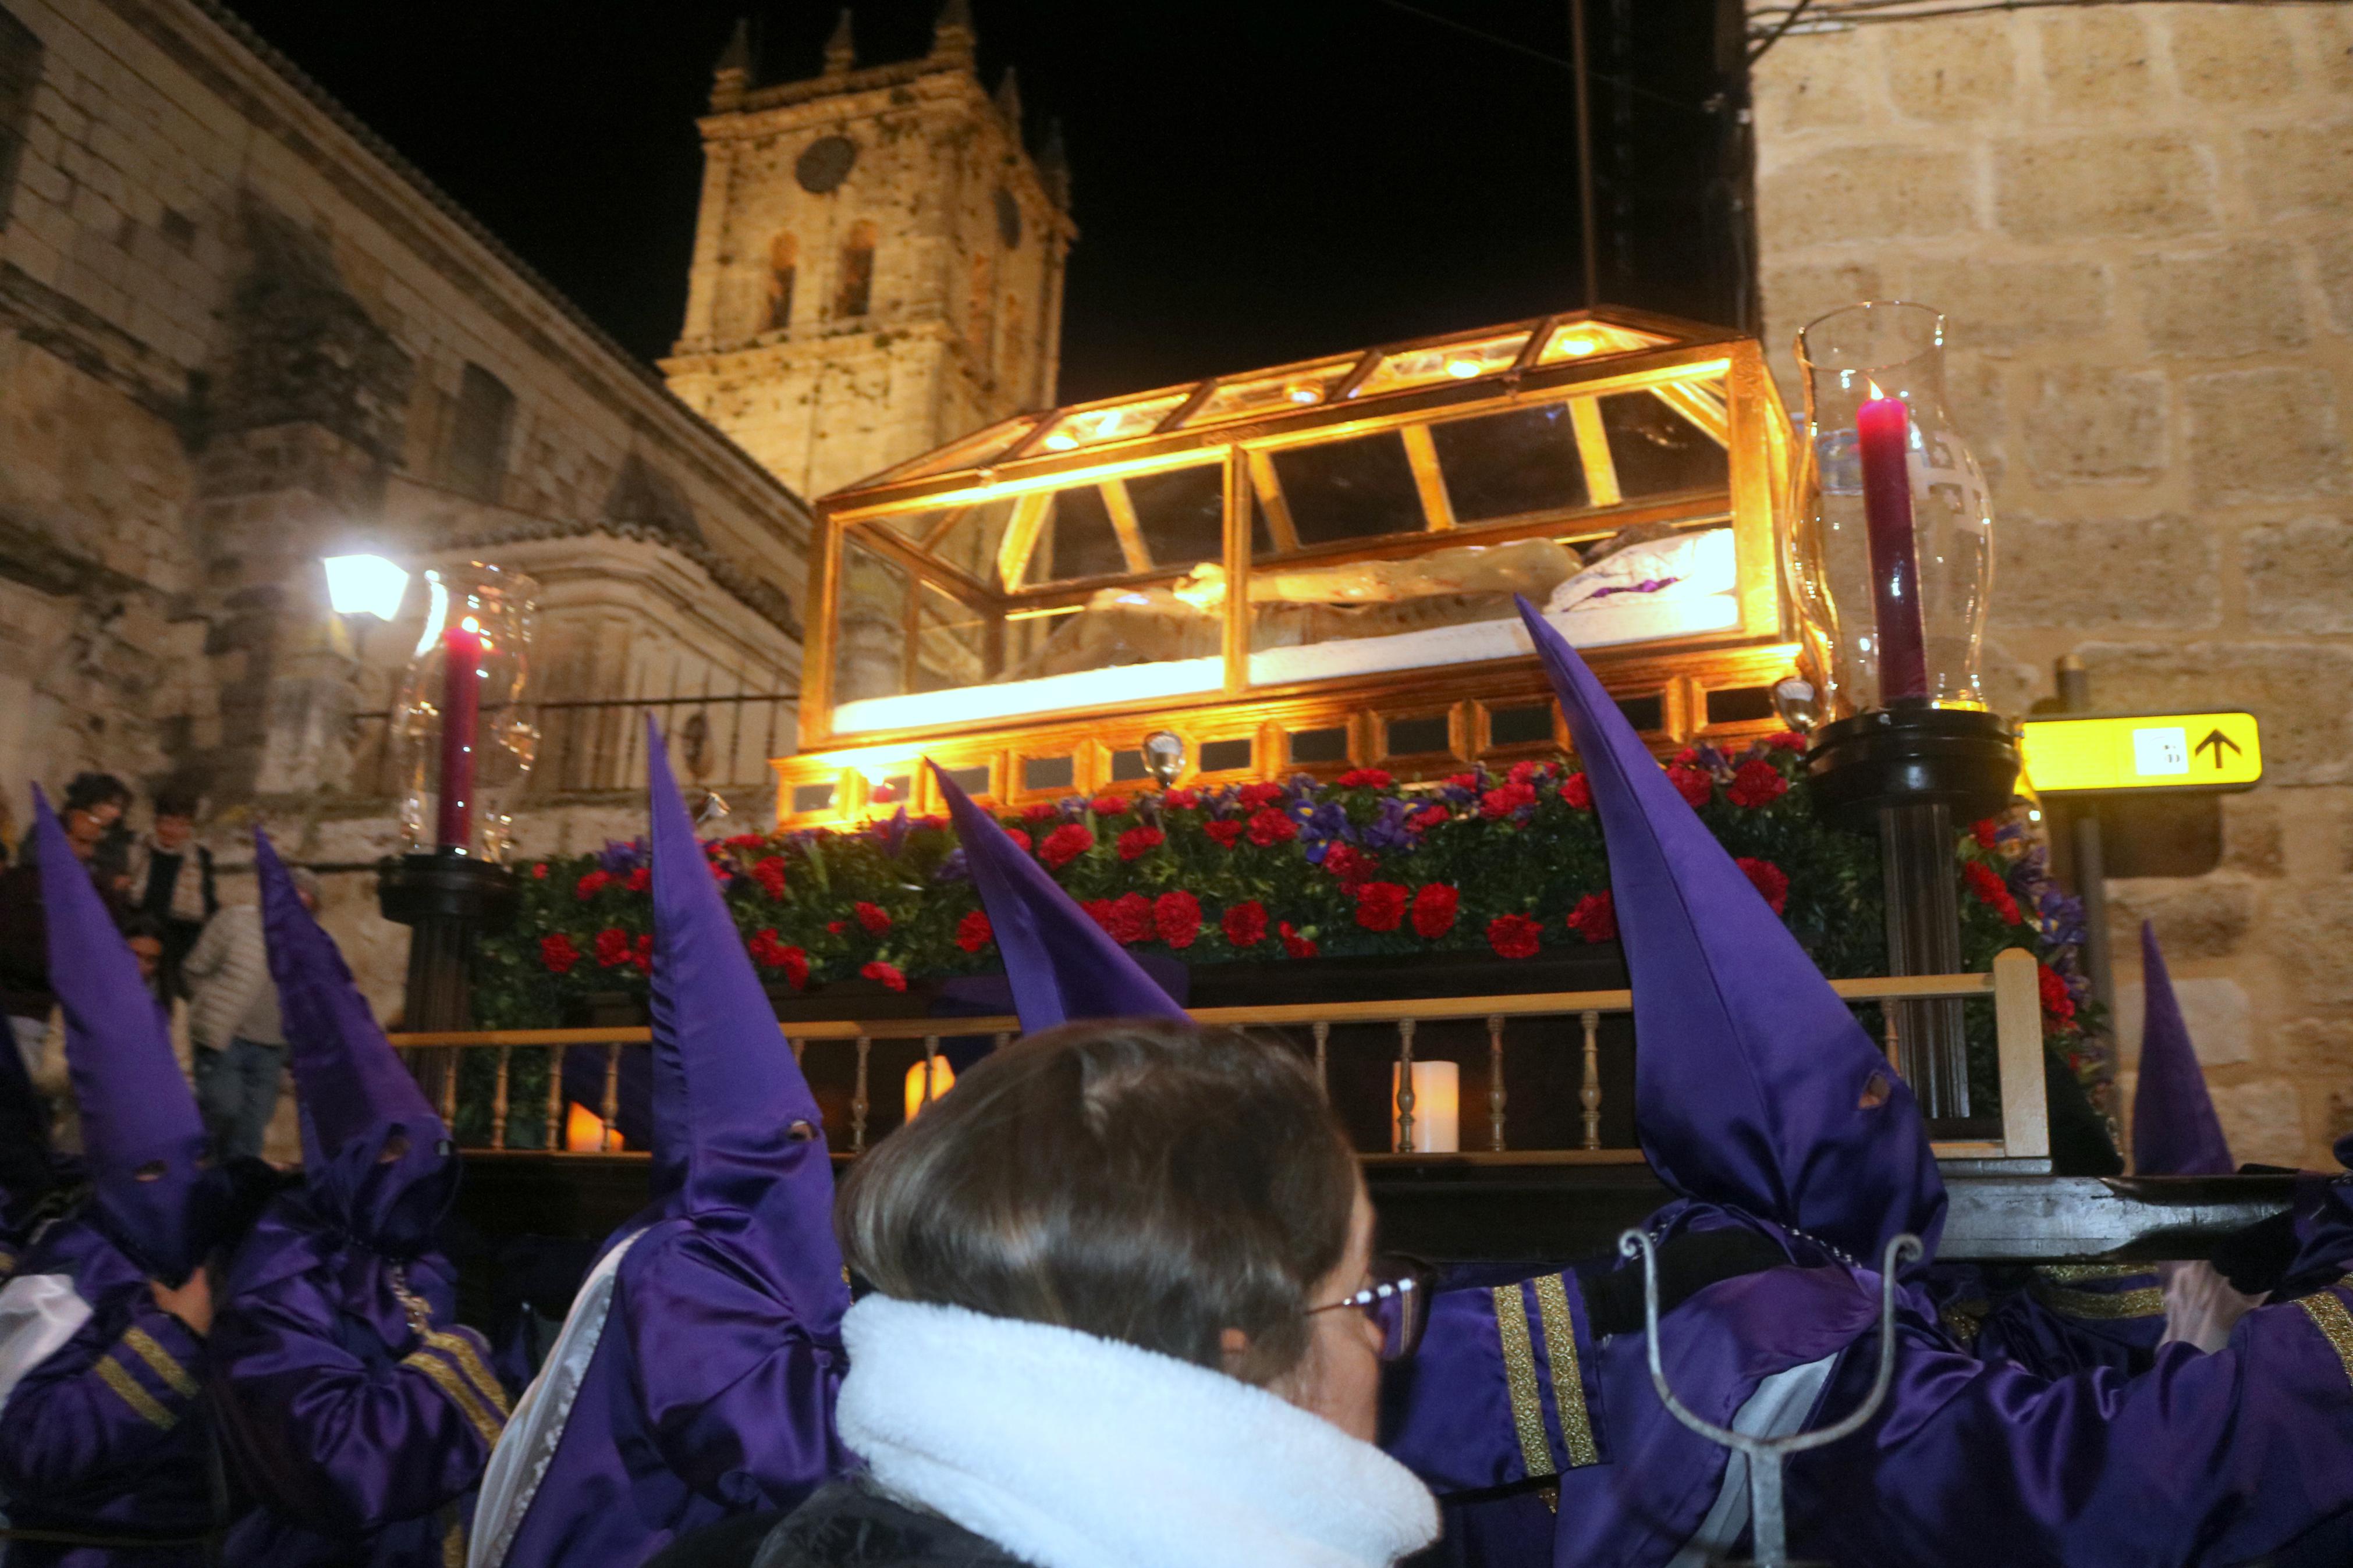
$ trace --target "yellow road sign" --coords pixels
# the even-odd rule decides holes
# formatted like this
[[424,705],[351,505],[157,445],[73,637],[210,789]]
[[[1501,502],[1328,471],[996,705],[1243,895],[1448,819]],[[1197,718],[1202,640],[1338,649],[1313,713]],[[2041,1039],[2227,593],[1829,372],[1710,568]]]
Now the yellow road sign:
[[2257,721],[2245,712],[2035,719],[2021,725],[2025,776],[2038,794],[2154,789],[2246,789],[2260,782],[2263,770]]

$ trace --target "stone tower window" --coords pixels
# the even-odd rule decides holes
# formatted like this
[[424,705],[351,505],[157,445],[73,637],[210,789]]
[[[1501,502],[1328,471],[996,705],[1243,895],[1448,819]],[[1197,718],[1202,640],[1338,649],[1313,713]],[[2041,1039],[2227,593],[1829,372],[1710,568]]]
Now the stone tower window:
[[515,406],[515,395],[501,381],[480,365],[470,363],[464,367],[445,461],[445,476],[451,488],[480,500],[495,502],[505,472],[508,445]]
[[40,79],[43,49],[39,37],[10,13],[0,8],[0,227],[5,226],[25,142],[35,89]]
[[769,249],[769,267],[765,322],[766,331],[781,331],[790,327],[797,259],[797,240],[792,234],[780,232],[772,240]]
[[1024,314],[1019,294],[1008,290],[1004,296],[1002,318],[1003,324],[1002,378],[1012,385],[1018,395],[1027,395],[1020,392],[1027,359],[1024,333]]
[[836,318],[853,318],[866,315],[870,310],[877,230],[871,221],[860,221],[853,225],[843,246],[835,300]]
[[991,258],[987,255],[976,254],[970,258],[970,289],[966,312],[965,331],[968,344],[986,367],[991,360],[994,328],[994,270]]

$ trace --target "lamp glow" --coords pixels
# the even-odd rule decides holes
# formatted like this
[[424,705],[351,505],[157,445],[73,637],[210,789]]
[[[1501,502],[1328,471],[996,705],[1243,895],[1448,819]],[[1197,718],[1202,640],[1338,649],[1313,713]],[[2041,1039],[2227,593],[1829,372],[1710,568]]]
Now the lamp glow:
[[371,615],[385,622],[396,618],[410,579],[411,573],[376,553],[325,557],[322,562],[326,576],[331,605],[338,615]]
[[[1459,1152],[1460,1066],[1451,1060],[1415,1061],[1413,1065],[1413,1152]],[[1398,1109],[1397,1103],[1398,1068],[1392,1065],[1391,1137],[1394,1143]]]
[[621,1152],[627,1146],[617,1130],[610,1130],[601,1118],[576,1100],[567,1103],[564,1142],[566,1152]]
[[[937,1100],[953,1087],[955,1080],[954,1070],[944,1057],[933,1056],[913,1063],[904,1079],[904,1103],[905,1120],[912,1123],[929,1103]],[[931,1074],[927,1093],[926,1068]]]
[[1475,377],[1481,374],[1482,368],[1478,362],[1465,358],[1457,358],[1448,362],[1445,368],[1450,376],[1459,379],[1468,379]]
[[1069,433],[1058,431],[1046,437],[1041,444],[1047,448],[1059,451],[1072,449],[1078,443],[1077,438]]

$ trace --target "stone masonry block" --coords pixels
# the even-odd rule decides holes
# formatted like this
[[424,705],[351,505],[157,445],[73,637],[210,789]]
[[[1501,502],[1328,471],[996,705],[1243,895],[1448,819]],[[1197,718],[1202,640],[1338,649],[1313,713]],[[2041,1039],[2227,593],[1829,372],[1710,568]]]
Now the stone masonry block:
[[2108,884],[2111,940],[2117,952],[2137,952],[2141,921],[2150,921],[2169,963],[2230,956],[2241,948],[2257,919],[2257,889],[2250,884],[2224,879],[2112,879]]
[[2326,91],[2339,94],[2353,90],[2353,16],[2343,6],[2316,7],[2304,18],[2318,62],[2320,85]]
[[2308,340],[2302,289],[2292,247],[2284,244],[2253,242],[2219,249],[2147,257],[2135,263],[2132,273],[2147,341],[2158,353],[2221,357],[2299,346]]
[[2040,521],[2003,517],[1997,530],[1998,557],[1993,616],[1998,625],[2025,626],[2142,626],[2211,628],[2220,623],[2219,551],[2211,528],[2187,517]]
[[2353,212],[2353,121],[2251,129],[2243,136],[2244,178],[2257,214],[2267,218],[2309,215],[2337,216]]
[[[2252,1006],[2246,992],[2237,981],[2226,978],[2175,979],[2173,990],[2199,1063],[2209,1068],[2246,1062],[2253,1059]],[[2116,1000],[2116,1031],[2122,1060],[2138,1063],[2145,1027],[2145,994],[2140,984],[2122,984]]]
[[2094,262],[2008,262],[1971,258],[1889,260],[1883,268],[1892,297],[1919,300],[1945,311],[1948,320],[1948,342],[1956,349],[1978,348],[2005,350],[2040,342],[2098,336],[2108,329],[2112,289],[2108,268]]
[[2050,487],[2140,482],[2157,478],[2166,467],[2167,381],[2162,372],[2073,364],[2048,369],[2037,379],[2021,431],[2026,463],[2039,483]]
[[1874,267],[1858,263],[1841,263],[1821,266],[1773,266],[1765,270],[1761,283],[1766,315],[1769,324],[1767,343],[1785,349],[1801,329],[1831,311],[1860,300],[1882,297],[1880,274]]
[[[2353,779],[2353,648],[2285,641],[2201,642],[2177,645],[2094,642],[2077,648],[2091,674],[2094,692],[2103,710],[2166,712],[2240,707],[2255,714],[2263,727],[2267,785],[2344,783]],[[2353,916],[2353,891],[2348,891],[2348,916]]]
[[2295,1086],[2280,1079],[2215,1088],[2212,1092],[2217,1117],[2234,1160],[2293,1167],[2308,1163],[2301,1099]]
[[2341,879],[2283,888],[2265,912],[2265,942],[2288,975],[2295,1000],[2320,1008],[2353,1005],[2353,945],[2346,942],[2344,933],[2353,928],[2353,880]]
[[2275,1065],[2288,1073],[2353,1079],[2353,1018],[2309,1017],[2289,1020],[2273,1032],[2271,1055]]
[[2334,378],[2318,369],[2280,367],[2207,374],[2189,378],[2184,384],[2192,483],[2200,500],[2211,502],[2291,501],[2342,495],[2348,488],[2347,453],[2338,420]]
[[2331,325],[2339,332],[2353,332],[2353,233],[2337,233],[2316,237],[2310,242],[2315,268],[2327,308]]
[[2295,62],[2283,16],[2262,7],[2168,6],[2166,14],[2176,77],[2185,95],[2208,103],[2263,105],[2296,89]]
[[2353,632],[2353,523],[2341,517],[2317,516],[2248,528],[2240,541],[2249,619],[2256,624],[2289,630],[2327,633]]
[[2261,791],[2221,796],[2223,846],[2221,868],[2244,876],[2276,878],[2285,871],[2282,826],[2276,802]]
[[2044,15],[2039,20],[2044,90],[2052,108],[2067,114],[2129,108],[2147,103],[2154,90],[2151,37],[2147,23],[2137,8],[2119,6]]
[[1760,215],[1767,229],[1790,248],[1831,242],[1937,236],[1965,231],[1973,226],[1974,186],[1968,157],[1959,152],[1885,146],[1831,149],[1767,174],[1760,183]]
[[2012,21],[2005,16],[1986,16],[1885,29],[1881,37],[1889,92],[1899,117],[1940,123],[1973,121],[2009,114],[2015,98],[2017,70]]
[[1859,30],[1809,38],[1803,49],[1778,50],[1759,68],[1754,88],[1755,112],[1760,132],[1767,137],[1859,125],[1869,118],[1873,70],[1866,35]]
[[2012,140],[1997,147],[1995,156],[1997,213],[2001,228],[2022,240],[2050,241],[2104,236],[2155,237],[2208,230],[2216,224],[2212,178],[2201,151],[2186,132],[2159,132]]

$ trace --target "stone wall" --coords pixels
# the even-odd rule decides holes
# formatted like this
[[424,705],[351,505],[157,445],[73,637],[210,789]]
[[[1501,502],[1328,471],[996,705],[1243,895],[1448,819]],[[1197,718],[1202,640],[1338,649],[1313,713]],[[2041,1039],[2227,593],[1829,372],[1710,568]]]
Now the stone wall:
[[2325,1165],[2329,1140],[2353,1129],[2353,12],[2343,6],[2116,5],[1848,23],[1834,0],[1771,49],[1756,78],[1761,282],[1771,344],[1794,405],[1791,336],[1816,314],[1862,298],[1921,300],[1950,313],[1954,411],[1996,486],[1999,539],[1989,691],[2012,712],[2050,692],[2052,661],[2072,650],[2090,667],[2094,701],[2109,711],[2247,707],[2263,724],[2267,782],[2224,802],[2222,863],[2208,876],[2110,883],[2127,1095],[2137,1039],[2137,921],[2155,920],[2238,1157]]
[[[147,793],[168,779],[201,784],[225,863],[244,862],[237,830],[259,816],[300,858],[352,868],[396,845],[364,715],[385,707],[404,648],[397,626],[354,637],[325,606],[320,555],[370,546],[419,566],[482,555],[539,573],[545,582],[539,687],[576,700],[795,687],[807,511],[786,486],[675,398],[428,184],[209,0],[0,0],[0,819],[22,830],[30,784],[106,767]],[[330,879],[326,916],[380,999],[396,994],[406,934],[374,917],[371,877],[355,869]],[[613,773],[580,800],[549,799],[529,841],[551,846],[634,825]]]

